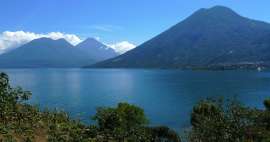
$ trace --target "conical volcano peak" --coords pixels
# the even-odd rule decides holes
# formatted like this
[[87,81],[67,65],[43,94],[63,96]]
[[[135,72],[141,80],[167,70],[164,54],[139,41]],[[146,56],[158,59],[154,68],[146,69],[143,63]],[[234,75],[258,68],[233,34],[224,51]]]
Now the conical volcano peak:
[[97,40],[98,39],[92,38],[88,38],[86,39],[77,45],[77,47],[83,47],[84,48],[88,47],[95,48],[103,47],[107,46],[105,45]]
[[110,48],[106,45],[94,38],[87,38],[82,42],[75,46],[78,48],[86,53],[87,53],[97,61],[99,61],[107,59],[114,57],[118,55],[112,48]]
[[207,14],[209,16],[239,16],[236,12],[229,8],[224,6],[213,6],[215,7],[207,8],[203,8],[199,10],[196,12],[194,13],[199,14],[203,14],[203,15]]
[[217,6],[213,6],[213,7],[206,9],[209,11],[216,11],[229,12],[234,12],[235,13],[233,10],[227,7],[218,5]]
[[88,38],[84,41],[88,41],[99,42],[97,39],[89,37],[90,38]]
[[[207,8],[203,8],[197,11],[187,18],[184,22],[185,23],[190,26],[192,25],[197,27],[200,26],[204,25],[208,26],[209,25],[216,26],[221,25],[225,25],[225,23],[228,25],[233,25],[239,23],[239,21],[243,22],[249,20],[247,19],[235,12],[231,9],[223,6],[213,6],[215,7]],[[201,24],[198,24],[199,23]]]

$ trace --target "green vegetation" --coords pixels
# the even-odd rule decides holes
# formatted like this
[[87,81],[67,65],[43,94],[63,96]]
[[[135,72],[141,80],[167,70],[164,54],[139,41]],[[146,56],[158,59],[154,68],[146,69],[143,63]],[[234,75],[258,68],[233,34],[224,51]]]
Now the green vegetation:
[[201,102],[194,107],[191,118],[192,129],[189,134],[189,141],[192,142],[254,142],[270,142],[270,100],[265,100],[264,104],[266,108],[265,110],[258,110],[260,109],[246,107],[235,101],[212,100],[208,99]]
[[[4,73],[0,73],[0,142],[29,142],[33,141],[40,142],[123,142],[180,142],[180,138],[176,132],[165,126],[151,127],[148,124],[149,122],[145,115],[143,110],[137,106],[125,103],[120,103],[115,107],[102,107],[98,108],[96,114],[91,118],[96,121],[96,125],[86,125],[78,121],[71,119],[67,113],[55,110],[45,110],[41,111],[38,107],[24,103],[30,98],[31,93],[20,88],[12,88],[9,84],[8,76]],[[228,101],[213,99],[206,99],[194,106],[191,116],[191,128],[188,132],[188,137],[187,141],[194,142],[270,142],[270,100],[264,100],[265,109],[261,110],[259,109],[246,107],[235,101]]]

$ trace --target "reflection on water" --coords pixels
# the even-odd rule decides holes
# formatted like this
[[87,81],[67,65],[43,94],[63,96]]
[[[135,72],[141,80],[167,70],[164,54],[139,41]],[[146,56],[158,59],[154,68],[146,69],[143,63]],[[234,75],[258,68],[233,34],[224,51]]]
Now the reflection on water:
[[189,115],[193,105],[201,99],[216,96],[232,97],[237,95],[239,100],[250,106],[263,107],[262,100],[270,96],[270,73],[266,72],[236,71],[225,71],[221,72],[205,71],[190,71],[168,70],[136,70],[114,69],[24,69],[1,69],[10,75],[12,84],[21,86],[33,92],[33,96],[30,102],[35,104],[39,104],[43,107],[47,106],[52,108],[56,107],[69,112],[74,117],[78,117],[87,123],[91,123],[90,116],[94,115],[96,106],[113,106],[120,102],[127,102],[138,105],[143,108],[153,125],[167,125],[178,130],[185,127],[189,126]]

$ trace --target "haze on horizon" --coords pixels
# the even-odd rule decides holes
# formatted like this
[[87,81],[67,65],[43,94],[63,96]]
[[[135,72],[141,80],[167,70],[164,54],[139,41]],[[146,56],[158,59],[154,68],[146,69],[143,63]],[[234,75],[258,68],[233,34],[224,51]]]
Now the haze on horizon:
[[75,45],[79,43],[83,40],[89,37],[93,37],[106,44],[120,52],[125,52],[146,41],[184,19],[200,8],[209,8],[218,5],[229,7],[238,13],[246,17],[263,21],[270,22],[270,17],[267,13],[270,1],[262,0],[260,2],[240,0],[237,1],[233,0],[219,1],[221,0],[210,0],[198,1],[194,0],[186,1],[171,0],[166,2],[162,1],[150,0],[145,1],[141,0],[134,1],[126,0],[113,1],[99,0],[88,1],[82,0],[77,1],[73,0],[69,1],[60,0],[56,1],[52,0],[30,0],[26,1],[14,0],[3,0],[0,6],[0,18],[3,20],[0,24],[0,53],[20,45],[34,39],[42,37],[49,37],[55,39],[64,38],[72,44]]

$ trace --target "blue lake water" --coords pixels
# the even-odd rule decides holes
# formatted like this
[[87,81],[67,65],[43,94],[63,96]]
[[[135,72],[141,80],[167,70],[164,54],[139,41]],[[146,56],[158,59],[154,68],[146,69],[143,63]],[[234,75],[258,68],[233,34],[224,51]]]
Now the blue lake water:
[[239,100],[247,105],[262,108],[262,102],[265,98],[270,97],[270,72],[242,71],[191,71],[169,70],[143,70],[121,69],[0,69],[5,72],[10,76],[12,85],[17,86],[21,86],[26,89],[32,91],[33,95],[30,103],[38,104],[42,107],[57,108],[69,112],[74,118],[78,118],[87,123],[91,123],[90,119],[95,113],[95,109],[100,106],[114,106],[120,102],[127,102],[143,107],[152,125],[166,125],[179,131],[189,126],[189,115],[192,109],[192,106],[200,100],[208,97],[219,96],[230,97],[237,96]]

